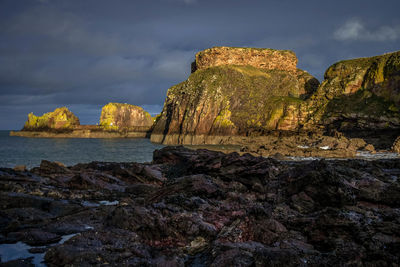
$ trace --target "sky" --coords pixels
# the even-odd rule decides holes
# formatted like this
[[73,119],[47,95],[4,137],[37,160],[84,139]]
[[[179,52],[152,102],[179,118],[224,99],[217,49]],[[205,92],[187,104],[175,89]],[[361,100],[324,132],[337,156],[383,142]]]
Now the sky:
[[255,47],[293,50],[299,59],[298,66],[322,81],[325,70],[339,60],[377,55],[400,50],[400,0],[361,0],[331,1],[315,0],[278,0],[272,1],[238,0],[36,0],[0,0],[0,130],[21,129],[30,112],[39,115],[65,105],[80,118],[81,124],[98,124],[102,106],[110,102],[118,102],[139,105],[153,115],[161,111],[168,88],[187,79],[190,74],[190,64],[193,60],[196,52],[215,46]]

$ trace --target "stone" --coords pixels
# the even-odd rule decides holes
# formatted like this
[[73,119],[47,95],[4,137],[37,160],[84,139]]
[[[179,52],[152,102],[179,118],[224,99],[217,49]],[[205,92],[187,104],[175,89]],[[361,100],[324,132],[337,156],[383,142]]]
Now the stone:
[[[397,178],[400,174],[400,161],[396,159],[370,160],[338,160],[278,161],[270,158],[256,157],[249,154],[225,153],[203,149],[193,150],[180,146],[163,148],[154,152],[153,162],[144,164],[136,163],[95,162],[80,164],[66,168],[54,162],[25,172],[17,172],[11,169],[0,169],[0,245],[19,242],[34,245],[46,245],[46,247],[31,249],[31,253],[45,253],[45,264],[49,266],[67,265],[86,266],[98,265],[123,266],[223,266],[227,265],[256,266],[332,266],[363,265],[388,266],[400,260],[398,250],[400,244],[399,227],[400,186]],[[13,266],[24,260],[20,259],[0,265]],[[318,142],[334,145],[333,139],[322,139]],[[290,140],[298,140],[310,146],[304,138],[299,136]],[[43,196],[36,196],[36,192],[42,192]],[[58,195],[56,200],[49,195]]]

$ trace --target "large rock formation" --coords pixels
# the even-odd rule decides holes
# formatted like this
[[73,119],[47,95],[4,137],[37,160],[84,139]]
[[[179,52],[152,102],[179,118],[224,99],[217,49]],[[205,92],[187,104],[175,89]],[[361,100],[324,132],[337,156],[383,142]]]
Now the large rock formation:
[[341,130],[352,130],[365,129],[369,130],[384,129],[400,129],[400,52],[395,52],[369,58],[363,58],[341,61],[329,67],[325,74],[325,79],[312,98],[311,102],[315,111],[312,122],[321,124]]
[[[189,144],[218,143],[227,136],[238,135],[258,135],[273,130],[297,130],[299,121],[304,120],[308,113],[304,100],[307,96],[315,91],[319,83],[316,79],[306,72],[295,68],[297,60],[293,52],[267,49],[233,48],[223,48],[208,49],[196,55],[196,71],[184,82],[170,88],[160,117],[157,121],[151,137],[151,141],[169,144]],[[282,60],[282,64],[278,63]]]
[[67,107],[56,108],[53,112],[46,113],[41,116],[36,116],[32,113],[28,114],[28,119],[25,124],[23,128],[24,131],[37,131],[60,130],[68,130],[72,129],[80,124],[79,119],[70,111],[69,111]]
[[128,104],[116,103],[109,103],[102,108],[100,120],[100,125],[104,128],[110,130],[124,130],[145,128],[149,130],[153,124],[153,120],[149,113],[140,107]]
[[322,133],[336,129],[355,132],[360,130],[397,131],[400,127],[400,51],[379,56],[342,61],[331,66],[325,73],[325,79],[320,86],[318,81],[308,73],[296,68],[297,59],[293,52],[266,49],[217,47],[205,50],[196,54],[196,60],[192,65],[192,73],[188,80],[169,88],[162,113],[155,126],[151,137],[152,141],[168,144],[199,144],[238,143],[233,139],[226,136],[251,136],[268,134],[272,131],[310,131]]
[[109,103],[103,107],[100,121],[100,125],[80,125],[79,120],[76,116],[65,107],[56,109],[54,112],[47,113],[40,117],[35,116],[32,113],[28,115],[28,119],[22,131],[11,131],[10,136],[49,138],[143,138],[148,137],[154,121],[150,114],[140,107],[127,104],[113,103]]

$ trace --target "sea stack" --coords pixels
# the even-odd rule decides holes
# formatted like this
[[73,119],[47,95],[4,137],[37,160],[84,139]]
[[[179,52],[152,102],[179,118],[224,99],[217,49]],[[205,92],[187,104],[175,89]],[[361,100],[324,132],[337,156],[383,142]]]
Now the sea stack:
[[67,107],[56,108],[53,112],[46,113],[41,116],[36,116],[32,113],[28,114],[28,119],[23,127],[23,131],[43,131],[56,130],[60,131],[65,130],[71,130],[80,124],[78,117],[74,115],[71,111],[69,111]]
[[151,141],[167,144],[235,144],[247,138],[247,142],[255,142],[251,138],[279,133],[290,135],[301,133],[323,135],[330,132],[339,131],[348,132],[350,137],[362,131],[369,135],[386,135],[388,142],[383,145],[389,148],[400,130],[400,51],[379,56],[341,61],[332,65],[325,73],[323,82],[319,84],[318,80],[306,72],[296,67],[297,59],[293,51],[282,50],[246,48],[215,47],[197,53],[192,66],[192,73],[186,81],[172,87],[168,91],[163,110],[154,127],[151,137]]
[[102,108],[100,120],[100,124],[104,129],[113,130],[127,130],[135,128],[145,128],[149,131],[153,124],[153,120],[150,114],[142,108],[138,106],[133,105],[124,103],[109,103]]
[[316,90],[319,84],[318,80],[306,72],[296,68],[297,59],[293,51],[282,50],[247,48],[216,47],[196,53],[196,60],[192,65],[193,72],[187,80],[169,89],[162,113],[155,126],[150,139],[154,142],[160,142],[166,144],[217,144],[231,136],[243,136],[264,134],[269,131],[280,130],[294,131],[298,129],[299,122],[305,119],[307,112],[303,103],[306,98]]

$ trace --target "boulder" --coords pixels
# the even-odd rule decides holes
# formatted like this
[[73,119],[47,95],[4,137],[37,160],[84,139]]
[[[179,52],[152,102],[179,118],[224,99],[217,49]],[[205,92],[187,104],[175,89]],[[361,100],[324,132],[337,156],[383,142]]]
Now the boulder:
[[70,111],[69,111],[67,107],[56,108],[53,112],[46,113],[41,116],[36,116],[32,113],[28,114],[28,119],[25,124],[23,128],[24,131],[37,131],[60,130],[70,130],[79,125],[80,125],[80,122],[77,116],[76,116]]
[[134,130],[140,130],[138,129],[143,128],[148,131],[153,124],[153,120],[149,113],[142,108],[138,106],[128,104],[116,103],[109,103],[102,108],[100,120],[100,124],[103,128],[111,130],[120,130],[127,129],[127,130],[135,128]]

